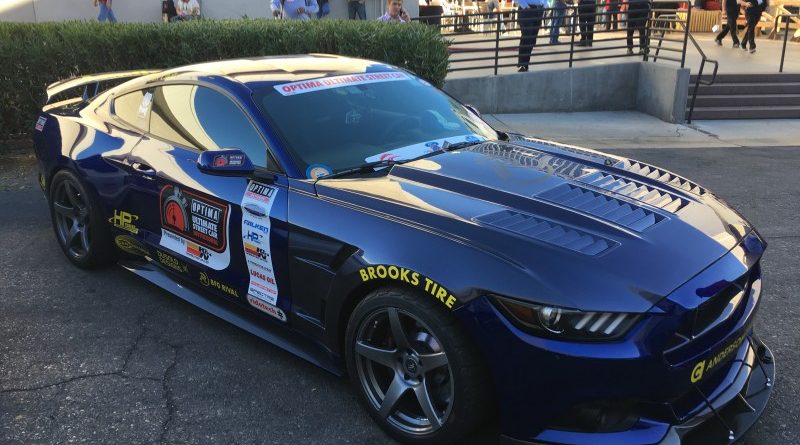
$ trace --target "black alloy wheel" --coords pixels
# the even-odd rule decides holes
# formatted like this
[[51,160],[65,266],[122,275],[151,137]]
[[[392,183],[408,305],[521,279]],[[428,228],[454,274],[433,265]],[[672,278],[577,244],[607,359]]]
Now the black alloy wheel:
[[380,426],[395,438],[405,443],[424,444],[442,444],[458,442],[490,419],[492,410],[487,408],[489,390],[483,361],[454,317],[439,302],[405,289],[385,288],[371,292],[354,310],[346,330],[348,371],[365,407]]

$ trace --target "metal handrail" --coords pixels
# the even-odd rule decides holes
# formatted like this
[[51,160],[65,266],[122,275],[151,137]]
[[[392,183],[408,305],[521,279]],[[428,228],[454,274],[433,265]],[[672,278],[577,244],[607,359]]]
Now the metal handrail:
[[[702,58],[700,68],[696,77],[695,87],[693,93],[687,119],[687,123],[691,123],[691,120],[695,104],[696,98],[700,84],[707,85],[712,85],[716,79],[719,66],[718,61],[708,58],[700,46],[691,33],[687,32],[686,35],[700,54]],[[714,63],[714,68],[711,79],[710,81],[703,81],[702,78],[703,73],[706,62]]]
[[780,63],[779,72],[781,73],[783,72],[785,55],[788,38],[789,28],[790,23],[789,20],[791,18],[800,18],[800,14],[781,14],[777,16],[780,18],[785,18],[786,22],[785,23],[784,37],[781,55],[781,59]]

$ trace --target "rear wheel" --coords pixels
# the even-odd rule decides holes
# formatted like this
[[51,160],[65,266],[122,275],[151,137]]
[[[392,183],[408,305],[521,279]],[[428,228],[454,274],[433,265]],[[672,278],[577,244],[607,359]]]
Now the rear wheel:
[[59,171],[53,178],[51,182],[49,203],[52,221],[57,240],[60,246],[70,261],[77,266],[85,269],[96,268],[111,264],[115,261],[107,223],[103,220],[101,208],[96,197],[91,194],[76,175],[68,171]]
[[381,289],[371,293],[355,308],[348,325],[346,342],[349,373],[362,401],[372,416],[389,434],[406,443],[451,443],[463,438],[481,424],[479,412],[486,412],[487,389],[484,369],[476,351],[468,341],[454,317],[436,304],[404,289]]

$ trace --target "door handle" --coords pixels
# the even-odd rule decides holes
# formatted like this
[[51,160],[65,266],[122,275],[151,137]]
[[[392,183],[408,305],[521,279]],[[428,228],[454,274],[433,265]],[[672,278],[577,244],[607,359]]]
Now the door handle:
[[155,170],[151,167],[149,165],[138,162],[133,162],[131,165],[132,168],[138,172],[148,176],[154,175],[156,174]]

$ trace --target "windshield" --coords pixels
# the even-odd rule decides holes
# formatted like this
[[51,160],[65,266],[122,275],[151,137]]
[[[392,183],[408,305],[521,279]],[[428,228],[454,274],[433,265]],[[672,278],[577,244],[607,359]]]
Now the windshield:
[[423,80],[401,72],[386,72],[330,77],[276,85],[256,91],[254,97],[262,112],[270,119],[310,179],[380,160],[400,161],[417,157],[451,144],[496,139],[498,133],[463,106]]

